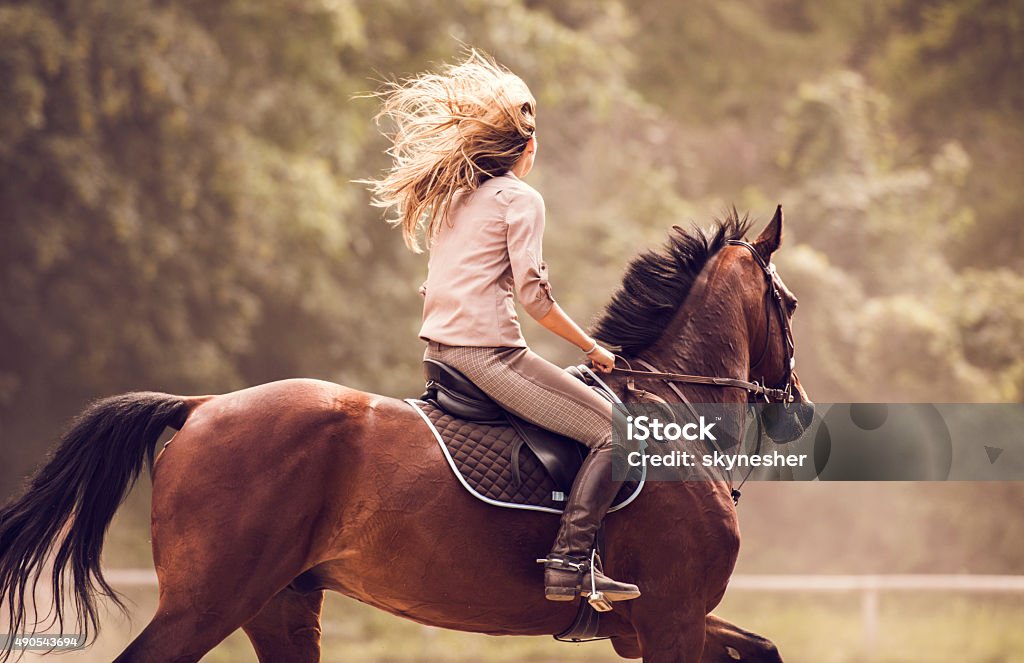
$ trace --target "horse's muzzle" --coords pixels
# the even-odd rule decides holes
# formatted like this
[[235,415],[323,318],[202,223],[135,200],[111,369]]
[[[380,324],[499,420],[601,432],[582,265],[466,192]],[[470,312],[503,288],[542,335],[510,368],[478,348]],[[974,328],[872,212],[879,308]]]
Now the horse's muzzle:
[[814,403],[809,401],[798,401],[787,406],[779,403],[766,404],[761,412],[762,423],[766,434],[776,443],[787,443],[799,438],[812,423],[814,412]]

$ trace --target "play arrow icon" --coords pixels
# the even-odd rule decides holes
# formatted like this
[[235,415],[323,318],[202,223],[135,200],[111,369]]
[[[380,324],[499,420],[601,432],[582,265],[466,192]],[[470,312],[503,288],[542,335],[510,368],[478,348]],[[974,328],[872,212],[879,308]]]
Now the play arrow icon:
[[990,464],[994,464],[1003,451],[1003,449],[989,446],[985,445],[984,447],[989,458]]

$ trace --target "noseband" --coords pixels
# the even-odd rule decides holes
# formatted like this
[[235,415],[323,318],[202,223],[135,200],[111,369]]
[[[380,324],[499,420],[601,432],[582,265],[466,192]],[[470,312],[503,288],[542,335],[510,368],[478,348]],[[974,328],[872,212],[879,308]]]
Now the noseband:
[[767,286],[764,298],[766,326],[764,346],[757,360],[750,366],[753,372],[764,360],[768,353],[771,336],[771,314],[773,303],[782,328],[785,373],[783,379],[773,387],[767,387],[763,377],[760,382],[734,378],[702,376],[658,371],[655,367],[643,360],[635,360],[650,370],[645,371],[615,367],[614,372],[630,376],[627,387],[632,389],[632,377],[659,379],[665,381],[682,402],[692,408],[686,398],[674,383],[683,383],[743,389],[748,392],[750,400],[763,399],[767,402],[777,402],[787,406],[794,402],[792,379],[795,366],[795,344],[774,265],[765,261],[752,244],[742,240],[727,240],[727,244],[747,247],[766,278]]

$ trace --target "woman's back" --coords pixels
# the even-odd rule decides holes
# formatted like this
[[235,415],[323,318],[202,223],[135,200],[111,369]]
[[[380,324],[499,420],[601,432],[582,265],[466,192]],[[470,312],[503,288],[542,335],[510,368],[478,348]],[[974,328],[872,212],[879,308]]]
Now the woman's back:
[[540,193],[510,173],[484,181],[475,191],[458,193],[453,199],[445,220],[431,244],[428,277],[423,290],[425,297],[421,338],[449,345],[525,347],[515,309],[514,294],[518,296],[525,310],[534,318],[543,317],[553,305],[541,248],[544,225],[544,204]]

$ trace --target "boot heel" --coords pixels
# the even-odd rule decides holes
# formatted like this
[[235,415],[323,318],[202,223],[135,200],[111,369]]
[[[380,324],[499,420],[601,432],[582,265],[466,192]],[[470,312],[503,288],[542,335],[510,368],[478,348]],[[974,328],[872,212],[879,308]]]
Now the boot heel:
[[574,588],[558,587],[545,587],[545,599],[552,601],[572,601],[578,596],[578,592]]

